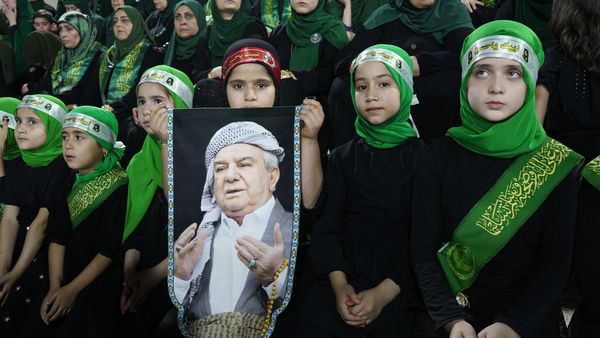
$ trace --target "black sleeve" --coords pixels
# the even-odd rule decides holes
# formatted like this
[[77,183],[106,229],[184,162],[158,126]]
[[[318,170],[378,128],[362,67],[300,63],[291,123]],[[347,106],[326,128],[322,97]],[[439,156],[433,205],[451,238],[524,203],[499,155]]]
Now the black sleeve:
[[102,51],[98,51],[94,58],[90,64],[84,75],[74,87],[70,90],[59,94],[55,94],[56,97],[62,100],[65,104],[69,105],[71,104],[84,105],[101,106],[100,88],[99,81],[99,67]]
[[534,332],[535,328],[540,326],[544,317],[551,311],[558,300],[567,281],[571,264],[575,231],[576,211],[578,184],[577,169],[573,169],[569,174],[554,190],[547,198],[543,205],[544,210],[543,225],[536,267],[528,279],[524,280],[521,289],[515,298],[515,302],[506,312],[498,314],[495,319],[496,322],[502,322],[510,326],[522,337],[528,337]]
[[110,258],[115,259],[118,255],[121,244],[126,212],[127,200],[127,184],[124,184],[115,190],[108,199],[103,202],[103,210],[108,211],[102,217],[100,228],[105,229],[100,234],[97,244],[98,253]]
[[581,188],[578,201],[577,230],[575,242],[574,259],[573,258],[575,273],[580,287],[583,300],[582,306],[588,314],[596,323],[600,323],[600,303],[597,301],[600,297],[598,286],[600,283],[600,269],[592,268],[597,265],[597,258],[600,257],[600,227],[598,227],[598,220],[597,209],[600,204],[600,190],[597,189],[584,179]]
[[540,70],[537,82],[538,85],[544,85],[552,96],[555,91],[557,86],[562,64],[563,57],[564,55],[562,51],[559,47],[554,46],[545,51],[545,60],[543,65]]
[[460,69],[461,65],[460,60],[460,53],[464,39],[474,30],[470,28],[459,28],[450,32],[444,36],[443,42],[445,49],[441,51],[433,52],[421,52],[416,55],[419,64],[421,76],[433,73],[440,70],[444,70],[449,68]]
[[72,228],[72,224],[70,220],[70,215],[66,199],[57,199],[59,198],[53,200],[49,209],[49,214],[47,226],[47,237],[49,242],[53,242],[65,246],[67,242],[69,234]]
[[441,179],[443,172],[439,164],[443,162],[443,158],[431,144],[424,149],[418,164],[413,184],[411,252],[414,270],[428,312],[435,325],[436,330],[442,329],[444,325],[450,321],[458,319],[469,319],[467,313],[457,304],[436,256],[436,252],[444,245],[441,196],[442,192]]
[[307,95],[315,95],[328,93],[334,78],[335,62],[338,53],[338,49],[327,41],[323,40],[319,47],[319,60],[316,68],[308,71],[295,71],[293,72],[302,85],[303,88]]
[[326,203],[322,218],[316,224],[313,230],[312,240],[310,248],[310,256],[312,261],[314,273],[322,278],[326,278],[329,273],[333,271],[342,271],[348,274],[351,272],[351,263],[344,257],[343,248],[343,225],[341,221],[345,207],[346,184],[341,166],[341,161],[338,155],[342,148],[338,148],[332,154],[328,166],[328,170],[326,179],[329,188],[326,195]]
[[146,70],[154,66],[162,64],[164,61],[164,50],[155,47],[151,45],[146,52],[139,71],[134,82],[134,85],[129,92],[118,100],[111,102],[110,106],[114,109],[116,117],[120,122],[132,115],[132,109],[137,106],[136,87],[140,80],[141,77]]

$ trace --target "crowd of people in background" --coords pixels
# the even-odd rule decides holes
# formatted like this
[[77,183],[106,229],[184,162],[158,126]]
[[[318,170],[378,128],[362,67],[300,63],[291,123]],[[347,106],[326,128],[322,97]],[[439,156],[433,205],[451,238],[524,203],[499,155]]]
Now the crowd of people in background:
[[[594,0],[59,0],[55,8],[41,0],[3,0],[0,24],[0,337],[175,337],[180,335],[168,282],[172,277],[189,289],[191,267],[182,265],[186,254],[198,241],[180,224],[174,256],[176,277],[167,274],[168,251],[166,150],[167,108],[301,106],[301,199],[299,247],[291,300],[277,321],[274,337],[311,337],[600,338],[600,271],[594,262],[600,253],[600,148],[600,3]],[[568,326],[560,305],[577,308]],[[237,322],[251,336],[264,334]],[[251,274],[255,265],[243,261]]]

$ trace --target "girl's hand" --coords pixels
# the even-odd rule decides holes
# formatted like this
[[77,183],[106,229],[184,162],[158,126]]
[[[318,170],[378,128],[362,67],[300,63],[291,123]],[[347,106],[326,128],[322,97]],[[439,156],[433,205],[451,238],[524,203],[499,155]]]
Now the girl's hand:
[[9,121],[8,117],[4,116],[2,120],[2,125],[0,128],[0,156],[4,153],[7,137],[9,126],[8,128]]
[[476,6],[481,6],[485,5],[480,1],[476,0],[460,0],[462,4],[466,7],[469,12],[469,13],[473,13],[476,9]]
[[520,338],[521,336],[514,331],[511,327],[506,324],[499,322],[497,322],[487,327],[483,330],[476,336],[479,338]]
[[[162,275],[155,272],[153,268],[155,267],[143,270],[137,273],[124,283],[121,304],[121,309],[122,313],[129,311],[133,313],[137,313],[139,306],[143,304],[149,294],[155,289],[162,279]],[[123,293],[127,293],[124,302],[123,299]]]
[[364,320],[352,314],[351,308],[360,304],[360,300],[354,290],[352,286],[346,282],[342,284],[336,285],[332,285],[335,294],[337,311],[345,322],[348,325],[356,327],[364,327],[366,324]]
[[3,304],[6,299],[6,298],[12,290],[13,286],[20,277],[16,275],[14,271],[10,271],[2,276],[1,278],[0,276],[0,306]]
[[156,105],[150,109],[150,128],[159,139],[162,143],[166,143],[168,139],[167,127],[168,119],[167,109],[166,103],[162,102],[162,103]]
[[316,140],[320,129],[323,123],[324,119],[324,114],[323,109],[321,105],[317,100],[305,98],[303,101],[303,107],[300,112],[301,128],[301,138],[306,139]]
[[381,311],[386,304],[383,300],[379,295],[376,288],[367,289],[357,294],[357,296],[360,301],[360,303],[350,308],[350,312],[355,316],[360,318],[365,321],[365,325],[368,325],[376,319],[381,312]]
[[445,325],[446,330],[449,334],[449,338],[477,338],[477,334],[471,324],[470,324],[464,320],[457,320],[449,323]]
[[53,321],[65,316],[70,313],[79,291],[67,284],[56,291],[51,295],[46,297],[42,306],[44,309],[42,316],[43,321],[48,325]]

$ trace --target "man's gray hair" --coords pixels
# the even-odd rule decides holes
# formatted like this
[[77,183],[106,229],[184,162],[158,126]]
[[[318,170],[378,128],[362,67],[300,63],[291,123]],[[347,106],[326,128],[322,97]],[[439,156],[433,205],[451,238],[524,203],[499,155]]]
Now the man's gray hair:
[[213,166],[214,168],[214,159],[218,152],[222,149],[233,144],[248,144],[256,146],[264,150],[265,167],[271,172],[282,161],[285,155],[284,149],[280,146],[277,140],[272,133],[257,123],[248,121],[234,122],[223,127],[216,132],[211,139],[206,149],[205,159],[205,163],[207,170],[201,205],[201,210],[206,211],[213,208],[216,204],[216,200],[214,199],[212,187],[214,179]]

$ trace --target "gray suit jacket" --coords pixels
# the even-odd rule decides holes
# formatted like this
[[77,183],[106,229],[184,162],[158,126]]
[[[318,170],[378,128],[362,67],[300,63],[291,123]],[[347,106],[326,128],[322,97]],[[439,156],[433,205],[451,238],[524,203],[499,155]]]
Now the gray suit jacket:
[[[186,310],[186,318],[189,320],[195,320],[212,314],[209,298],[209,285],[211,277],[212,267],[212,258],[209,258],[202,273],[191,282],[191,286],[183,302],[184,307]],[[268,297],[262,288],[261,282],[255,277],[253,273],[249,273],[246,280],[244,288],[236,304],[234,311],[254,314],[264,316],[266,312],[267,301]],[[261,240],[268,245],[273,246],[274,228],[275,223],[279,223],[282,234],[284,246],[284,253],[289,259],[291,252],[292,226],[293,214],[284,210],[280,202],[276,200],[265,231]],[[213,225],[215,225],[214,235],[212,236],[213,242],[216,235],[219,230],[220,220]],[[213,255],[213,247],[212,245],[210,255]],[[274,305],[278,306],[279,301]]]

